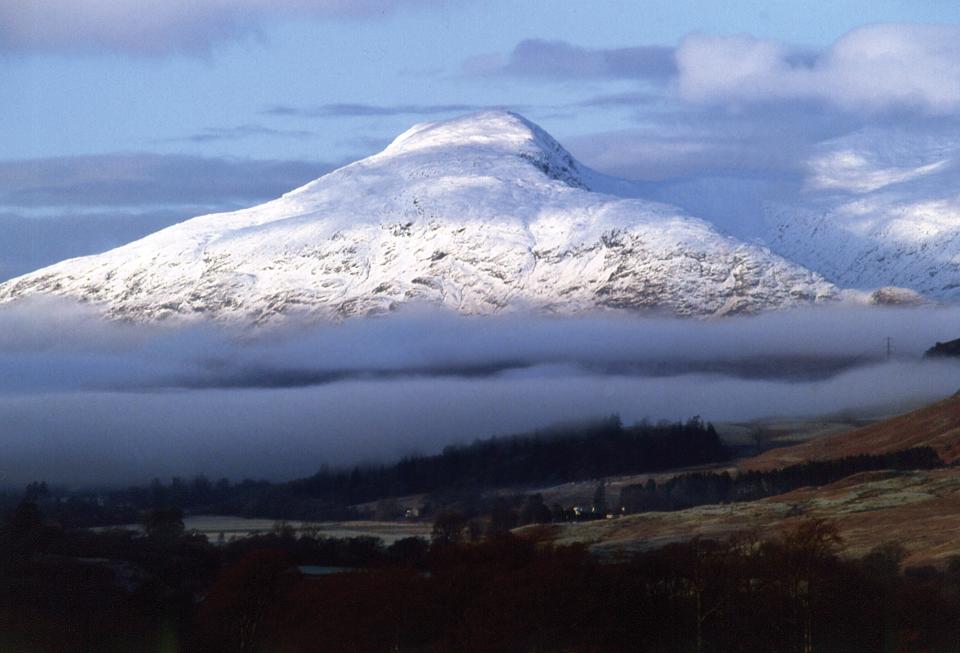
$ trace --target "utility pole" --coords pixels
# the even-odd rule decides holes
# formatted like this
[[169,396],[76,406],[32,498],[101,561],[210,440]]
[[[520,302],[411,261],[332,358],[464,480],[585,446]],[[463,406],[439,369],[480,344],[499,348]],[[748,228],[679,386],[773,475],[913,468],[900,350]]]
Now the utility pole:
[[886,339],[886,360],[890,361],[892,354],[892,347],[891,343],[892,341],[891,337],[887,336]]

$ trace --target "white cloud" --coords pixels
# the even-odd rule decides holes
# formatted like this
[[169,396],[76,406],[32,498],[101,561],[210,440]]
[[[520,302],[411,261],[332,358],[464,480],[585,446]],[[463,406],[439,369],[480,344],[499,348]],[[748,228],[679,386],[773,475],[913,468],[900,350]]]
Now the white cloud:
[[417,4],[430,0],[4,0],[0,5],[0,51],[47,52],[114,51],[140,55],[158,55],[173,52],[203,53],[216,42],[259,34],[265,21],[273,17],[312,15],[321,17],[378,15],[404,4]]
[[843,150],[815,158],[810,163],[812,175],[810,184],[817,188],[846,190],[863,193],[868,192],[913,179],[942,170],[949,163],[946,159],[915,167],[878,167],[862,154],[851,150]]
[[758,39],[751,36],[717,36],[693,34],[683,40],[676,53],[678,71],[677,88],[682,99],[698,103],[738,104],[789,100],[826,102],[849,111],[879,111],[901,108],[917,109],[934,114],[952,113],[960,107],[960,26],[887,24],[861,27],[846,34],[823,53],[812,54],[775,41]]

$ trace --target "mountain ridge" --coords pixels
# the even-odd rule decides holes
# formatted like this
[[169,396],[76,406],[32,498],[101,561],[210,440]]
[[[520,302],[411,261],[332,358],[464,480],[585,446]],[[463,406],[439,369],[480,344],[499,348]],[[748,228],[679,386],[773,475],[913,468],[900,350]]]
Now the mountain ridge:
[[885,128],[865,128],[819,142],[807,150],[799,150],[793,169],[767,175],[713,175],[644,183],[644,195],[677,205],[694,214],[710,216],[712,222],[727,233],[748,242],[758,242],[791,261],[812,269],[840,287],[868,292],[883,285],[909,289],[932,301],[955,303],[960,299],[960,197],[956,190],[960,181],[960,138],[949,124],[930,132],[904,125]]
[[239,211],[199,216],[102,254],[67,260],[0,284],[0,303],[32,295],[53,294],[101,304],[109,317],[142,321],[213,319],[261,324],[298,315],[318,320],[387,313],[409,303],[438,304],[468,315],[525,310],[567,314],[598,310],[654,311],[696,317],[752,312],[835,299],[840,291],[817,275],[756,245],[742,243],[672,206],[609,193],[628,190],[630,185],[584,167],[544,130],[514,112],[487,111],[451,120],[417,125],[400,135],[382,152],[335,170],[272,201]]

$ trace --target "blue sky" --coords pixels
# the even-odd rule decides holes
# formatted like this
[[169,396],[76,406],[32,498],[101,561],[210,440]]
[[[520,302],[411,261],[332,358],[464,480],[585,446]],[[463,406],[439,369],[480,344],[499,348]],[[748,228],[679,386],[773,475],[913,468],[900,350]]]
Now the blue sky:
[[[0,111],[0,227],[8,236],[0,247],[0,280],[70,255],[102,250],[196,213],[251,204],[294,187],[332,167],[374,152],[413,123],[447,117],[485,106],[512,107],[545,127],[585,162],[610,173],[642,179],[723,174],[789,173],[792,165],[781,153],[879,121],[953,120],[960,94],[941,96],[937,88],[956,86],[956,76],[941,81],[934,72],[903,95],[894,84],[859,87],[883,67],[860,69],[841,57],[852,41],[854,56],[901,37],[906,45],[893,54],[908,72],[960,61],[950,45],[957,33],[909,32],[917,24],[954,30],[960,19],[960,9],[954,2],[860,1],[810,3],[763,0],[722,3],[688,0],[621,2],[380,0],[8,0],[0,8],[0,86],[6,90]],[[728,71],[751,57],[762,69],[745,81]],[[869,31],[871,25],[892,25],[893,32]],[[808,81],[807,67],[817,68],[819,77]],[[730,65],[709,69],[725,55]]]
[[[218,38],[214,35],[188,50],[171,42],[169,51],[155,53],[85,42],[82,33],[39,50],[9,47],[0,57],[0,84],[9,91],[0,110],[4,159],[140,150],[240,156],[336,159],[371,150],[365,139],[388,139],[422,115],[367,118],[285,119],[260,113],[272,105],[307,107],[333,103],[359,103],[386,106],[406,104],[486,104],[519,106],[550,125],[559,137],[625,125],[624,111],[597,112],[551,119],[551,107],[607,92],[624,92],[641,86],[631,80],[567,80],[503,79],[464,74],[463,63],[474,57],[505,55],[527,38],[559,40],[591,49],[653,45],[674,46],[688,33],[747,34],[801,45],[825,46],[860,24],[883,22],[952,22],[960,18],[960,9],[951,2],[845,2],[841,3],[753,2],[717,3],[686,1],[658,2],[456,2],[392,3],[384,11],[362,16],[313,15],[308,11],[259,17],[253,32]],[[192,142],[182,140],[218,130],[252,125],[264,128],[261,133]]]

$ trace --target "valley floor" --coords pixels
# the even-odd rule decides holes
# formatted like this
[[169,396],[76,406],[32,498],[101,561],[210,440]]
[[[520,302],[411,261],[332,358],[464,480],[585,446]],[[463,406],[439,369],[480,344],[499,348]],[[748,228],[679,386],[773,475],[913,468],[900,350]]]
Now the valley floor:
[[[960,554],[960,466],[960,397],[956,396],[887,419],[863,419],[858,429],[835,422],[805,423],[806,428],[794,431],[795,445],[772,448],[754,457],[706,469],[710,471],[771,470],[815,460],[835,460],[843,457],[896,451],[918,446],[931,446],[949,466],[941,469],[908,471],[874,471],[859,473],[821,487],[806,487],[754,501],[708,505],[670,512],[650,512],[600,520],[525,528],[535,536],[559,544],[582,543],[603,556],[615,556],[701,537],[721,539],[740,534],[770,537],[795,527],[802,521],[812,519],[827,520],[836,525],[848,556],[861,557],[878,545],[894,542],[905,548],[904,566],[933,565],[943,567]],[[612,481],[611,488],[668,478],[670,474],[636,476]],[[783,439],[785,430],[768,425],[766,431],[771,440]]]
[[798,523],[812,518],[829,520],[837,525],[847,555],[859,558],[881,543],[895,542],[906,549],[905,566],[944,565],[953,557],[960,556],[960,540],[955,536],[960,530],[960,468],[910,472],[867,472],[821,488],[806,488],[758,501],[704,506],[673,512],[652,512],[625,516],[614,519],[525,528],[557,544],[583,543],[604,556],[615,556],[632,551],[653,549],[670,543],[687,541],[695,537],[723,539],[738,534],[753,534],[760,537],[768,537],[796,527]]

